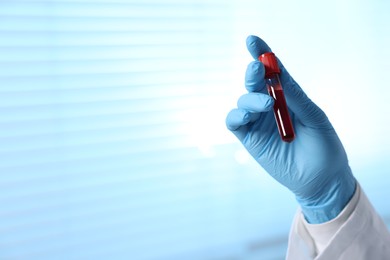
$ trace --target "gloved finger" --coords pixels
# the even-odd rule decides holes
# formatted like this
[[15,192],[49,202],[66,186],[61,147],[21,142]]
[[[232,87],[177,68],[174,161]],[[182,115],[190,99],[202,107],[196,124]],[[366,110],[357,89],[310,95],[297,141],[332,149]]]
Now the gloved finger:
[[254,120],[259,117],[259,113],[252,113],[246,110],[238,108],[231,110],[228,114],[226,118],[226,125],[229,130],[241,141],[244,139],[248,132],[248,124]]
[[[293,79],[278,58],[278,63],[281,71],[280,78],[284,91],[288,107],[295,115],[298,120],[303,124],[311,127],[326,128],[331,127],[329,122],[325,114],[315,103],[310,100],[304,92],[299,86]],[[260,55],[266,52],[270,52],[272,50],[270,48],[263,40],[256,36],[250,35],[246,41],[247,47],[251,55],[257,60]]]
[[246,71],[245,80],[245,86],[249,93],[250,92],[261,92],[259,91],[265,92],[266,87],[265,86],[265,79],[264,81],[265,70],[264,66],[261,62],[257,61],[252,61],[248,66]]
[[257,93],[248,93],[243,95],[238,99],[238,100],[237,104],[238,108],[253,113],[257,113],[270,111],[273,107],[274,101],[274,99],[267,94]]
[[233,132],[240,128],[240,127],[249,123],[250,121],[250,112],[247,111],[242,109],[232,109],[228,114],[226,118],[226,125],[229,130]]
[[267,52],[271,52],[271,49],[263,40],[256,36],[252,35],[251,35],[247,37],[246,42],[247,48],[250,53],[255,60],[258,60],[258,57],[262,54]]

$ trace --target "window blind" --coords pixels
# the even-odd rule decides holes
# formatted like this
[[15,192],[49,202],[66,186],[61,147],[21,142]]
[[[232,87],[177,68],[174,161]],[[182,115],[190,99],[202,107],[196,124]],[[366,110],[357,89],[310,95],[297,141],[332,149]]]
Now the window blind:
[[[234,154],[237,149],[224,125],[224,118],[231,105],[227,86],[232,84],[234,66],[231,59],[233,35],[229,29],[232,19],[232,4],[228,1],[81,1],[0,1],[0,8],[0,177],[0,259],[220,259],[240,257],[250,251],[248,243],[258,231],[245,222],[241,213],[251,206],[242,205],[239,201],[247,195],[248,189],[239,178]],[[283,249],[286,241],[276,239],[275,244]]]

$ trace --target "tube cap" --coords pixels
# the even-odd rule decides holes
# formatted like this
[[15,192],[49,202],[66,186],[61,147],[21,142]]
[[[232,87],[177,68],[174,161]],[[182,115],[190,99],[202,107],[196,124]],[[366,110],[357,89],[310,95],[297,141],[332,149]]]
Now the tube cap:
[[273,74],[280,74],[280,71],[275,54],[271,52],[267,52],[259,56],[259,61],[260,61],[264,64],[265,70],[265,77],[267,77]]

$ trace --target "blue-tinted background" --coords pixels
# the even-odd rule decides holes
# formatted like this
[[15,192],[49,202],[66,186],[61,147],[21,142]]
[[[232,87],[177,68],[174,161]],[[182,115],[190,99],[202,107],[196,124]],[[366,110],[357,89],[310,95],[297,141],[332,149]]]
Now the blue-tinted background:
[[353,171],[379,213],[390,225],[390,210],[387,200],[390,194],[389,128],[390,92],[388,77],[390,66],[389,1],[311,1],[165,0],[118,0],[30,1],[0,0],[0,259],[199,259],[203,260],[242,259],[283,259],[286,250],[288,230],[297,205],[292,195],[269,177],[249,156],[225,126],[225,116],[235,105],[237,98],[245,92],[243,82],[246,66],[252,60],[245,47],[245,38],[250,34],[258,35],[266,40],[310,97],[323,108],[333,123],[347,150]]

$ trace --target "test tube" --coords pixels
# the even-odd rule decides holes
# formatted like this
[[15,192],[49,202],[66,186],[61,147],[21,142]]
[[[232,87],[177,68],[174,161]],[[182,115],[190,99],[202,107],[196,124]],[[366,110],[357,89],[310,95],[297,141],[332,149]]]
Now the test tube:
[[277,124],[278,130],[282,140],[285,142],[291,142],[295,139],[295,135],[291,119],[289,113],[284,94],[282,86],[279,78],[280,70],[274,53],[268,52],[260,55],[258,59],[264,64],[265,70],[265,79],[267,88],[269,95],[274,98],[274,107],[273,107],[275,119]]

